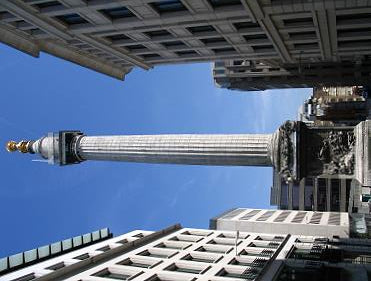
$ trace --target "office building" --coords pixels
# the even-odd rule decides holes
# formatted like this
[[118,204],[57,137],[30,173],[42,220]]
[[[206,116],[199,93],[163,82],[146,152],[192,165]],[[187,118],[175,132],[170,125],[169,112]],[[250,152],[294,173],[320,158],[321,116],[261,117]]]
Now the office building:
[[236,208],[223,213],[220,215],[210,219],[210,229],[234,231],[244,231],[271,234],[286,234],[316,236],[331,237],[335,236],[343,238],[349,238],[350,234],[350,226],[348,213],[342,212],[320,212],[304,211],[282,210],[262,209],[240,208]]
[[[271,1],[260,6],[261,10],[261,19],[257,21],[264,27],[264,21],[271,20],[280,37],[276,42],[282,46],[280,54],[279,49],[264,45],[265,36],[259,35],[251,36],[250,43],[255,44],[262,50],[273,55],[271,59],[261,59],[254,60],[247,58],[217,61],[213,68],[214,81],[217,86],[234,90],[250,91],[277,88],[327,87],[336,86],[370,85],[370,70],[371,62],[370,58],[371,42],[368,33],[371,27],[370,4],[366,2],[331,1]],[[287,53],[291,59],[285,60]]]
[[3,0],[0,4],[0,41],[13,47],[36,57],[42,51],[122,80],[132,67],[148,69],[160,64],[211,61],[219,61],[214,70],[215,82],[223,87],[243,89],[256,89],[310,86],[317,83],[335,85],[341,84],[352,85],[365,85],[370,83],[369,72],[370,39],[368,34],[370,27],[369,3],[362,1],[333,0],[329,1],[315,0],[309,3],[305,1],[233,0],[173,0],[167,1],[145,0],[130,0],[126,1],[102,0],[87,1],[81,0]]
[[[134,231],[52,258],[41,261],[5,274],[0,277],[0,281],[51,280],[64,280],[68,281],[89,280],[99,281],[118,280],[149,281],[159,280],[174,281],[185,281],[198,280],[202,281],[275,280],[291,280],[296,279],[300,280],[303,275],[312,280],[355,280],[366,280],[370,273],[370,262],[371,246],[368,239],[330,238],[315,236],[302,236],[286,234],[273,234],[210,230],[186,228],[181,228],[178,224],[160,231]],[[314,278],[318,276],[326,279]]]

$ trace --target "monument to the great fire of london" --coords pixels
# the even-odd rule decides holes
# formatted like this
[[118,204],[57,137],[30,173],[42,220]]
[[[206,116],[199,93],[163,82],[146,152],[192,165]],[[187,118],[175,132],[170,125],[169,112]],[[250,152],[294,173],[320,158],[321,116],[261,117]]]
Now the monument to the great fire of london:
[[200,165],[268,166],[272,166],[286,182],[297,181],[304,177],[330,176],[335,178],[352,177],[362,186],[371,187],[371,150],[370,146],[371,130],[371,120],[361,122],[355,126],[317,126],[298,121],[287,121],[273,134],[202,135],[142,135],[88,136],[79,131],[62,131],[54,134],[50,134],[35,141],[7,142],[8,151],[19,151],[23,153],[37,153],[52,163],[63,165],[74,164],[89,160],[123,161],[132,162],[162,163]]

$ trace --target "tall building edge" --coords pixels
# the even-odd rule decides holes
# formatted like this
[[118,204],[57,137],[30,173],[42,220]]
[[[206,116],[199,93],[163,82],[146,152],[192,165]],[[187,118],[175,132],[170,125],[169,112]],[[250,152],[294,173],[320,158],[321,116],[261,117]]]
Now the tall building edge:
[[217,220],[227,214],[233,211],[239,209],[237,208],[233,208],[229,209],[225,211],[218,215],[211,218],[210,217],[209,224],[209,229],[212,230],[216,230],[217,228]]

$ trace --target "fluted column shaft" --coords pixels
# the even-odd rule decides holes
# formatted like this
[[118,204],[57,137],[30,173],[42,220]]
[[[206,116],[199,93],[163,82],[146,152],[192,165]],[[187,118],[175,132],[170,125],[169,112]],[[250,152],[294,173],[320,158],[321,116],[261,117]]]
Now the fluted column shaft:
[[271,147],[271,143],[272,135],[252,134],[220,135],[190,135],[142,135],[120,136],[82,136],[78,138],[75,144],[76,153],[81,160],[107,160],[133,162],[159,163],[200,165],[226,165],[249,166],[272,166]]

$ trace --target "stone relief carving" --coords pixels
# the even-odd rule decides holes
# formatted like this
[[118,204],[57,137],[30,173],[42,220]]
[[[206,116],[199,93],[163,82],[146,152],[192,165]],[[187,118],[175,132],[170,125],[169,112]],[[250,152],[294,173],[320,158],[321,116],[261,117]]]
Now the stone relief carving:
[[296,122],[292,121],[286,121],[280,128],[279,150],[280,152],[280,164],[279,171],[283,179],[288,182],[293,180],[293,173],[292,169],[293,163],[293,153],[294,149],[293,144],[291,140],[291,134],[296,131]]
[[332,175],[333,174],[353,174],[354,168],[354,149],[355,137],[353,132],[336,131],[330,131],[327,138],[323,139],[322,146],[320,150],[317,158],[323,162],[323,173]]

